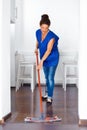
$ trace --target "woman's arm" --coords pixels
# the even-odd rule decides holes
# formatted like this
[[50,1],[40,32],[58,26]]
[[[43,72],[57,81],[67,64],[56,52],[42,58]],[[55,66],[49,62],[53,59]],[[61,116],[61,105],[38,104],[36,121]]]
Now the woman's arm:
[[41,69],[43,65],[43,63],[49,55],[50,54],[53,47],[54,42],[54,38],[50,40],[48,44],[47,49],[44,55],[41,60],[39,65],[38,65],[37,69]]
[[38,53],[38,41],[36,41],[36,44],[35,53]]
[[48,42],[47,50],[41,60],[43,61],[46,60],[46,59],[49,55],[50,54],[53,47],[54,41],[54,39],[51,39],[49,43]]

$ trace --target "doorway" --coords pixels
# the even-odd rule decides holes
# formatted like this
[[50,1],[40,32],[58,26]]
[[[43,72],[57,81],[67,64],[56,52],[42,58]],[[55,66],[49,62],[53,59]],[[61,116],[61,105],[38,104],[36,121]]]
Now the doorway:
[[[38,27],[39,29],[39,24],[40,16],[45,12],[49,14],[52,21],[51,25],[51,29],[57,33],[59,35],[60,39],[59,44],[59,48],[61,55],[60,63],[55,80],[56,80],[56,85],[58,82],[58,87],[56,87],[57,91],[59,91],[61,94],[62,95],[61,100],[63,100],[63,103],[64,103],[64,99],[62,99],[64,96],[66,100],[69,97],[66,96],[70,96],[71,97],[71,101],[68,101],[68,105],[72,100],[75,101],[71,96],[75,95],[72,93],[75,93],[76,101],[74,105],[77,105],[73,107],[77,108],[76,109],[75,113],[77,113],[78,105],[77,106],[78,102],[78,91],[76,87],[72,85],[69,86],[67,91],[66,94],[64,92],[60,84],[62,83],[63,79],[63,71],[62,64],[63,60],[67,59],[67,58],[71,58],[72,56],[70,57],[70,53],[78,52],[79,36],[79,1],[77,2],[73,2],[73,0],[71,0],[71,2],[70,4],[70,0],[68,0],[65,4],[65,1],[63,0],[64,1],[59,0],[59,5],[57,0],[55,3],[52,1],[50,2],[50,7],[48,9],[49,3],[48,3],[45,1],[42,5],[40,0],[36,1],[39,3],[39,6],[44,5],[42,8],[38,8],[37,2],[36,4],[35,1],[33,1],[31,2],[27,0],[26,1],[22,0],[23,1],[17,0],[15,6],[16,4],[16,17],[15,21],[12,25],[14,29],[14,33],[12,41],[11,40],[12,52],[11,59],[13,59],[14,59],[14,61],[12,60],[12,64],[15,64],[15,53],[17,51],[34,51],[35,43],[35,31]],[[12,65],[11,72],[13,76],[11,77],[14,79],[11,79],[12,83],[11,86],[15,86],[15,66]],[[18,91],[21,91],[17,93],[16,94],[15,99],[17,95],[17,94],[21,95],[21,93],[20,92],[25,91],[26,91],[28,87],[26,85],[24,88],[20,88],[22,89]],[[41,72],[42,81],[40,82],[44,83],[44,79],[43,72]],[[63,104],[59,103],[58,106],[61,108],[60,106],[63,105]],[[35,11],[33,13],[32,9],[34,8]],[[64,111],[62,111],[60,116],[62,116],[63,118],[62,112]],[[31,98],[32,99],[32,94],[28,94],[31,95],[30,99]],[[53,4],[55,8],[53,11]],[[34,94],[38,93],[36,87],[36,93]],[[14,89],[13,88],[12,93],[14,93]],[[45,6],[44,4],[45,2],[47,3]],[[54,105],[56,109],[56,104],[54,104]],[[51,108],[55,111],[58,111],[53,109],[55,108]],[[73,118],[77,119],[77,116]],[[71,111],[73,110],[69,110],[68,113]],[[67,104],[65,100],[65,102],[66,106]],[[15,38],[15,42],[14,44],[14,40]],[[38,109],[37,112],[38,113],[39,113]],[[75,21],[72,20],[75,19]],[[58,97],[60,95],[59,93]],[[37,102],[38,98],[36,101]],[[31,14],[32,11],[32,15]],[[14,49],[13,47],[14,45]]]

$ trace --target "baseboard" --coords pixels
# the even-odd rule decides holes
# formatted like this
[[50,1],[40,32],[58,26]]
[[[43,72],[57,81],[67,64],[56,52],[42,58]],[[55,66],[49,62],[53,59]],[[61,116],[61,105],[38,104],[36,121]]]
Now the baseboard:
[[11,117],[12,113],[11,112],[9,113],[3,117],[2,118],[0,121],[0,125],[3,125],[5,121]]
[[79,119],[79,126],[87,126],[87,118],[86,120],[82,119]]
[[[62,85],[61,81],[60,83],[55,83],[55,86],[62,86]],[[30,84],[28,83],[24,83],[24,85],[26,85],[30,86]],[[43,85],[43,86],[47,84],[43,82],[40,84]],[[11,88],[15,88],[17,86],[11,86]],[[36,87],[38,84],[39,83],[36,83]]]
[[10,86],[11,88],[15,88],[17,86]]
[[3,117],[4,121],[5,121],[11,117],[12,113],[11,112],[9,113]]
[[1,119],[0,121],[0,125],[3,125],[4,123],[4,119]]

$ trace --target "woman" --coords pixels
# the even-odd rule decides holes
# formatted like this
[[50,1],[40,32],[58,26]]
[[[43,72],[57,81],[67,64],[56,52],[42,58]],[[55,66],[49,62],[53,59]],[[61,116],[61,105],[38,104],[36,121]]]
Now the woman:
[[46,92],[45,96],[42,97],[42,99],[48,101],[46,102],[51,104],[53,100],[52,101],[53,96],[54,86],[54,79],[55,73],[59,60],[59,54],[57,46],[58,44],[59,37],[53,32],[49,29],[50,25],[50,23],[51,23],[48,15],[47,14],[43,14],[41,17],[40,24],[40,30],[39,28],[36,32],[36,40],[37,38],[35,53],[38,53],[38,49],[39,49],[40,55],[40,62],[38,66],[37,65],[37,69],[41,69],[43,65],[43,68],[45,76],[46,82]]

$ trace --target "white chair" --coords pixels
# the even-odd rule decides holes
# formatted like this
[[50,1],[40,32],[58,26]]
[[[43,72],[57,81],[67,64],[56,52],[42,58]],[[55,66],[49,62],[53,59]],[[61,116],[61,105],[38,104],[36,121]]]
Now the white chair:
[[33,93],[36,83],[36,68],[35,59],[33,54],[23,53],[16,53],[16,63],[17,67],[16,68],[17,72],[15,73],[17,73],[16,82],[16,92],[23,84],[24,83],[30,83],[31,85],[31,90]]
[[[72,81],[70,80],[76,80],[77,84],[77,88],[78,86],[78,65],[76,61],[66,61],[64,62],[63,63],[63,71],[64,71],[63,75],[64,73],[63,78],[63,87],[65,92],[66,90],[66,85],[68,80]],[[70,70],[74,69],[74,74],[68,72],[68,70],[72,69]]]

